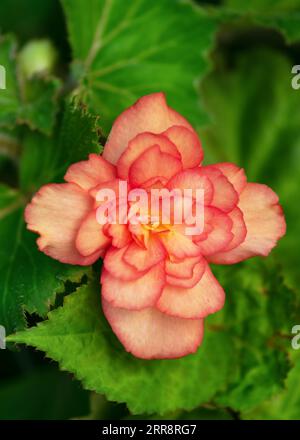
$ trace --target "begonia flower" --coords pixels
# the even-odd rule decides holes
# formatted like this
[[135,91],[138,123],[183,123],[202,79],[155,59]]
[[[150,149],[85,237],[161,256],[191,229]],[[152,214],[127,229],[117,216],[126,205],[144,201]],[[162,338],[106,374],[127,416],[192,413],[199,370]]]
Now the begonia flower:
[[[196,351],[203,339],[204,318],[222,308],[225,300],[224,290],[211,271],[209,264],[233,264],[254,256],[267,256],[286,231],[284,215],[276,194],[265,184],[248,183],[243,169],[231,163],[202,166],[203,150],[198,136],[188,121],[167,105],[164,94],[156,93],[141,98],[117,118],[113,125],[102,155],[90,154],[88,160],[71,165],[65,176],[66,183],[44,185],[34,196],[24,213],[28,228],[40,235],[37,241],[39,249],[49,256],[67,264],[90,265],[103,257],[103,268],[101,278],[103,311],[112,329],[127,351],[140,358],[149,359],[178,358]],[[121,182],[127,182],[129,190],[144,190],[148,194],[154,189],[191,190],[191,219],[194,211],[196,190],[203,190],[203,228],[193,235],[186,233],[188,223],[185,218],[182,225],[172,221],[178,209],[174,204],[170,223],[162,222],[160,212],[156,221],[152,221],[151,207],[145,202],[141,213],[147,220],[143,223],[129,221],[101,224],[97,217],[98,208],[108,208],[105,200],[99,200],[99,190],[110,190],[119,195]],[[135,206],[135,202],[119,196],[117,204],[128,214]]]

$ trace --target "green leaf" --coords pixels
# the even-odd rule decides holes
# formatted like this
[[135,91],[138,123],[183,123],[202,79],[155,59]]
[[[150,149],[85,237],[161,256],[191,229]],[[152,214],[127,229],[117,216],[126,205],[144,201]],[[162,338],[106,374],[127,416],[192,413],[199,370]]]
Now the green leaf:
[[221,409],[209,408],[202,407],[197,409],[187,413],[188,412],[182,412],[178,414],[176,418],[172,417],[178,420],[231,420],[233,419],[232,415],[228,411]]
[[18,376],[18,379],[11,379],[1,382],[0,397],[0,420],[14,420],[18,419],[25,420],[31,419],[38,420],[56,420],[67,419],[80,416],[88,410],[88,393],[82,390],[79,383],[76,382],[65,373],[60,372],[53,367],[49,368],[40,368],[29,374]]
[[298,0],[255,0],[250,2],[246,2],[242,0],[224,0],[223,2],[224,8],[221,9],[222,20],[226,23],[227,20],[231,18],[246,18],[249,24],[254,24],[274,29],[283,33],[284,36],[289,43],[297,42],[300,38],[300,29],[299,25],[300,21],[300,5]]
[[189,2],[162,0],[158,1],[138,0],[127,2],[120,0],[62,0],[67,20],[70,41],[73,52],[73,73],[80,83],[76,92],[93,111],[101,115],[101,124],[107,134],[113,121],[119,113],[143,95],[159,91],[166,93],[169,104],[184,115],[196,126],[202,124],[206,117],[199,105],[196,90],[196,82],[204,73],[208,64],[205,56],[212,46],[217,23],[210,15]]
[[299,353],[295,352],[293,356],[295,366],[290,370],[285,383],[285,389],[279,394],[273,397],[272,399],[265,402],[251,411],[243,414],[244,419],[283,420],[299,420],[300,401],[299,390],[300,364],[300,358]]
[[279,196],[287,221],[287,233],[273,253],[283,267],[285,279],[291,287],[298,288],[300,282],[299,261],[300,234],[298,188],[300,184],[300,133],[299,129],[300,119],[300,93],[291,87],[291,61],[283,55],[274,51],[258,49],[242,55],[235,61],[236,69],[231,69],[222,64],[203,81],[202,94],[208,110],[212,116],[213,123],[201,132],[205,143],[205,149],[209,162],[231,161],[245,168],[249,180],[267,184],[273,188]]
[[[228,294],[227,303],[223,311],[207,319],[205,339],[197,353],[177,360],[159,360],[147,361],[138,359],[127,353],[112,333],[101,312],[99,288],[99,280],[79,288],[75,293],[66,297],[64,306],[49,313],[48,320],[33,328],[9,337],[9,341],[31,345],[46,352],[49,357],[59,362],[61,369],[73,372],[86,388],[106,395],[109,400],[125,402],[133,414],[168,414],[179,409],[191,410],[206,402],[216,399],[223,407],[231,404],[236,409],[257,405],[264,399],[282,388],[289,366],[284,348],[285,339],[277,341],[270,345],[276,332],[284,330],[294,305],[292,293],[288,291],[282,297],[278,289],[279,281],[274,276],[274,285],[265,285],[261,282],[263,269],[255,264],[249,267],[241,265],[233,270],[226,268],[218,273]],[[246,394],[243,385],[247,387],[248,397],[241,403],[241,396]]]
[[60,87],[60,81],[53,78],[46,78],[42,79],[34,77],[30,80],[25,80],[20,89],[20,101],[16,104],[18,106],[16,113],[16,124],[26,124],[33,130],[38,130],[44,134],[50,135],[54,127],[57,110],[58,91]]
[[65,173],[67,169],[71,164],[81,160],[87,159],[89,153],[100,153],[99,139],[100,133],[98,119],[90,115],[85,108],[75,106],[73,103],[66,103],[62,119],[57,128],[55,138],[47,138],[37,133],[27,133],[23,140],[23,151],[20,166],[20,186],[23,191],[30,193],[37,189],[43,184],[62,181]]
[[54,78],[43,78],[35,77],[30,80],[26,80],[18,71],[17,56],[17,48],[16,43],[13,37],[8,36],[0,39],[0,64],[6,69],[6,89],[0,91],[0,127],[5,127],[12,128],[17,124],[26,124],[32,129],[36,129],[48,135],[50,134],[54,126],[57,107],[57,95],[60,85],[60,81]]
[[58,361],[61,369],[73,372],[83,383],[84,387],[101,393],[105,393],[109,400],[125,402],[133,413],[164,413],[173,411],[180,408],[189,410],[210,399],[222,384],[230,371],[232,362],[230,342],[226,334],[217,332],[208,332],[201,350],[195,355],[172,361],[164,360],[146,361],[135,358],[126,352],[117,340],[103,317],[100,304],[100,294],[99,279],[93,283],[79,288],[77,292],[66,297],[64,306],[49,313],[48,320],[29,330],[9,337],[8,340],[31,345],[46,352],[49,357]]
[[215,403],[231,408],[237,411],[244,411],[252,408],[271,396],[282,390],[284,386],[284,380],[291,366],[288,357],[291,347],[291,329],[300,313],[299,302],[295,293],[286,287],[277,266],[261,260],[257,259],[230,267],[218,266],[215,270],[217,277],[227,293],[227,301],[224,309],[214,317],[216,325],[222,326],[230,335],[232,339],[232,349],[238,350],[238,373],[235,377],[231,377],[228,383],[215,399]]
[[54,181],[61,181],[68,166],[74,161],[85,160],[89,152],[99,152],[97,119],[89,115],[86,111],[71,105],[67,105],[56,138],[47,138],[36,133],[27,133],[23,139],[24,147],[20,165],[20,180],[21,192],[10,189],[4,186],[0,186],[0,324],[5,326],[8,334],[17,329],[21,329],[25,326],[24,311],[33,312],[43,315],[48,311],[58,292],[64,291],[64,282],[68,280],[79,283],[84,274],[89,273],[89,268],[66,265],[48,257],[38,250],[36,243],[37,234],[27,231],[23,217],[24,207],[28,200],[28,195],[35,191],[43,184]]
[[[233,418],[229,411],[221,409],[217,409],[207,404],[208,407],[201,407],[189,412],[178,411],[174,413],[170,413],[163,415],[159,415],[155,414],[147,418],[151,420],[182,420],[180,421],[187,420],[232,420]],[[146,419],[142,414],[138,416],[130,416],[125,418],[125,420],[141,420]]]

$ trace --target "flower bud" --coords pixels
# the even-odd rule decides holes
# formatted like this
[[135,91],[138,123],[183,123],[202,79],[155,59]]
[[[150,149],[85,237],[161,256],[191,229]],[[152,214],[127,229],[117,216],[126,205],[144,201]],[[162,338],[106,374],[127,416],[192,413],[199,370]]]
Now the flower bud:
[[26,78],[30,78],[37,75],[48,73],[52,73],[54,69],[58,56],[58,52],[50,40],[44,39],[39,40],[31,40],[24,46],[19,54],[19,65],[21,72]]

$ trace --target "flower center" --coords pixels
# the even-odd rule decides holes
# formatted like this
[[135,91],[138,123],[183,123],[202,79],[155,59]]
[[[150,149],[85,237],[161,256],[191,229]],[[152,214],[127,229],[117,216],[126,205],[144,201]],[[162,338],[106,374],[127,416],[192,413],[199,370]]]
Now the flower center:
[[153,223],[149,223],[145,225],[142,226],[148,231],[149,231],[157,233],[162,232],[169,231],[171,227],[170,225],[166,225],[162,224],[158,221]]

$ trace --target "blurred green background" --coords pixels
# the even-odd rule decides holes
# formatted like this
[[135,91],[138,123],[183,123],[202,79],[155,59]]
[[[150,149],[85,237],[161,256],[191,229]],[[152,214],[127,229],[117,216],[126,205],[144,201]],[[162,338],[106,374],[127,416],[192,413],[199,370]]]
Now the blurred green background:
[[[292,88],[292,66],[300,63],[300,0],[264,0],[249,2],[238,0],[181,2],[175,0],[132,1],[75,0],[0,0],[0,63],[7,68],[7,94],[0,90],[0,323],[10,333],[32,327],[45,318],[47,312],[61,306],[63,298],[88,283],[90,274],[76,268],[68,268],[30,251],[35,248],[34,235],[21,231],[23,204],[40,185],[52,181],[60,181],[68,165],[85,157],[90,152],[100,150],[114,118],[141,95],[160,90],[166,92],[169,103],[187,117],[198,130],[204,146],[206,163],[230,161],[244,167],[249,180],[268,184],[279,194],[287,219],[288,233],[268,259],[256,259],[231,267],[213,268],[228,294],[225,310],[208,319],[205,345],[198,360],[182,363],[172,362],[171,373],[167,375],[164,364],[152,364],[148,367],[119,355],[116,372],[127,371],[106,384],[90,386],[84,372],[79,372],[85,386],[57,363],[35,349],[9,344],[8,350],[0,350],[0,419],[32,419],[107,418],[152,417],[214,419],[300,419],[300,351],[291,349],[292,327],[300,322],[300,303],[299,292],[300,204],[298,194],[300,183],[300,91]],[[107,31],[102,49],[92,59],[90,50],[97,39],[97,25],[109,7],[111,16],[106,21]],[[113,354],[105,348],[103,352],[103,368],[112,368]],[[139,400],[133,395],[142,394],[144,381],[154,393]],[[121,382],[114,389],[114,380]],[[99,388],[109,396],[109,402]],[[92,270],[98,274],[99,266]]]

